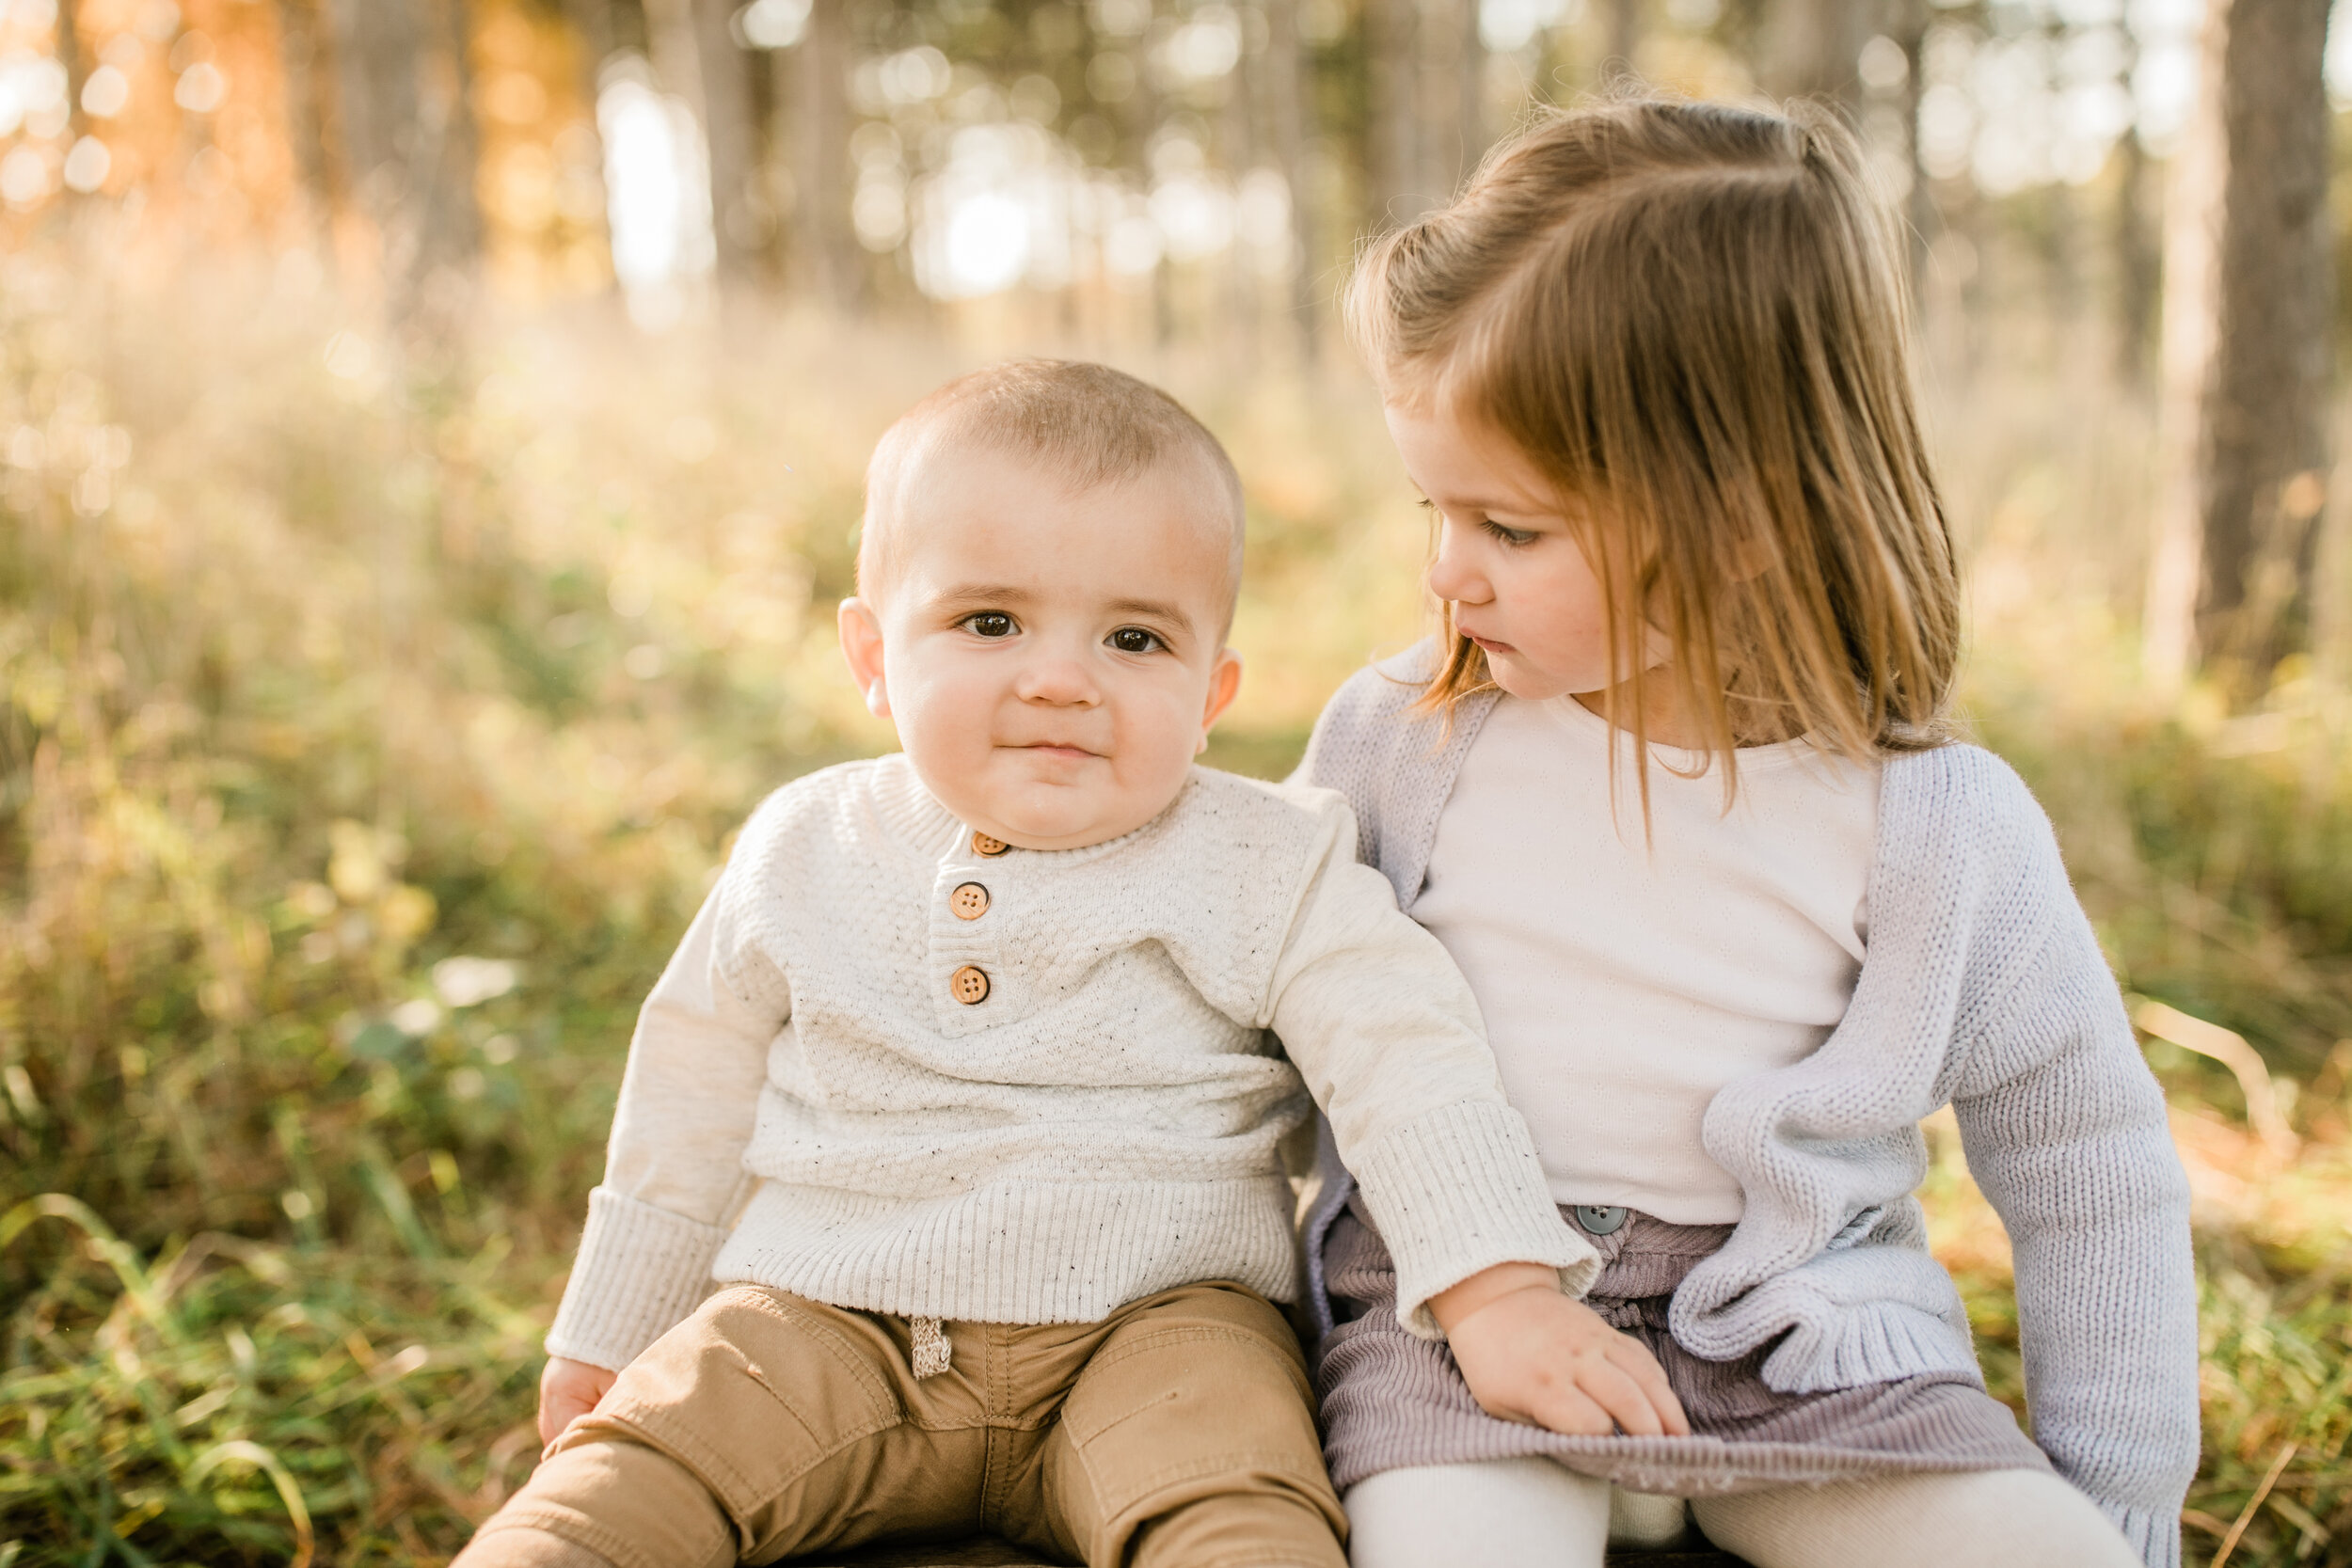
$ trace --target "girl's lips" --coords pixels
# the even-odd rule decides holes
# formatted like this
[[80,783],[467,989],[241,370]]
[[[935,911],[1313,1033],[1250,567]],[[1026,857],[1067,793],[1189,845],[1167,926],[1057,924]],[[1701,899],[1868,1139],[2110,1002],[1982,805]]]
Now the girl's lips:
[[1496,640],[1480,636],[1465,630],[1462,634],[1483,650],[1490,654],[1514,654],[1516,650],[1511,644]]

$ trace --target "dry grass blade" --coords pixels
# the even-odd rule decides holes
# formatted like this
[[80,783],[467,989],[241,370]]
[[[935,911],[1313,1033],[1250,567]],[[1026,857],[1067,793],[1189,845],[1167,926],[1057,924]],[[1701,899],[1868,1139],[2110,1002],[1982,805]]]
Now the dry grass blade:
[[294,1478],[277,1454],[256,1443],[242,1439],[224,1442],[206,1450],[192,1461],[183,1480],[191,1490],[215,1469],[232,1461],[252,1465],[265,1473],[274,1485],[287,1512],[296,1538],[296,1547],[288,1568],[310,1568],[314,1554],[315,1541],[311,1517]]
[[2298,1449],[2299,1444],[2290,1442],[2282,1448],[2254,1493],[2232,1527],[2208,1568],[2224,1568],[2263,1503],[2266,1499]]
[[42,1218],[59,1219],[85,1231],[92,1249],[123,1282],[126,1301],[158,1329],[167,1334],[176,1333],[164,1301],[135,1252],[85,1202],[62,1193],[45,1193],[23,1201],[0,1218],[0,1252],[4,1252],[30,1225]]
[[2242,1036],[2159,1002],[2146,1001],[2133,1011],[2133,1023],[2144,1033],[2221,1063],[2236,1077],[2246,1101],[2249,1120],[2265,1144],[2282,1158],[2292,1158],[2300,1142],[2288,1125],[2266,1064]]

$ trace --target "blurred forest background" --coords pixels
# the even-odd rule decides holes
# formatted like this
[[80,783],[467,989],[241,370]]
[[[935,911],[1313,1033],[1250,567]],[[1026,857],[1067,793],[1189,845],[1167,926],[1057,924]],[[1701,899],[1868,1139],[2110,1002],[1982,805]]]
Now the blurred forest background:
[[[2352,185],[2329,174],[2352,99],[2352,42],[2328,43],[2327,0],[0,0],[0,1565],[441,1561],[529,1470],[538,1349],[600,1154],[631,1015],[752,802],[793,773],[888,745],[836,666],[830,606],[848,587],[864,455],[883,423],[945,375],[1013,351],[1109,357],[1176,389],[1230,442],[1246,477],[1253,531],[1236,640],[1250,673],[1212,760],[1269,775],[1289,767],[1324,696],[1356,665],[1421,633],[1424,530],[1330,308],[1359,239],[1442,198],[1532,102],[1574,102],[1628,76],[1693,96],[1818,95],[1852,117],[1910,229],[1930,417],[1970,579],[1969,722],[2042,793],[2168,1092],[2197,1193],[2206,1351],[2207,1460],[2185,1519],[2191,1562],[2352,1564],[2352,471],[2333,370],[2352,300],[2338,285]],[[1963,1280],[1996,1392],[2022,1396],[2007,1246],[1947,1125],[1931,1124],[1936,1246]]]

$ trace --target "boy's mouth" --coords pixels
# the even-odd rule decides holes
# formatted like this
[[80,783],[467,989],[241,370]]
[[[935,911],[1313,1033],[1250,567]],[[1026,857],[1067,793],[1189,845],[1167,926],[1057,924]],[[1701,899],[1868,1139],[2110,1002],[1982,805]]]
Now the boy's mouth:
[[1063,742],[1040,741],[1012,748],[1066,761],[1078,761],[1098,758],[1101,754],[1086,748]]

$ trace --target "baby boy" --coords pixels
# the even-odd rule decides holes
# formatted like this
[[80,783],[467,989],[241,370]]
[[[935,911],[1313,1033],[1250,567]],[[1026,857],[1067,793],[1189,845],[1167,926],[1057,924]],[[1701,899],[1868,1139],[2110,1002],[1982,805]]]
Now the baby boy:
[[1397,1260],[1399,1314],[1417,1333],[1465,1338],[1509,1314],[1468,1308],[1504,1291],[1581,1289],[1594,1254],[1563,1225],[1520,1118],[1505,1105],[1471,998],[1439,945],[1400,912],[1382,876],[1356,863],[1352,817],[1333,793],[1263,784],[1193,766],[1240,673],[1225,643],[1242,560],[1240,483],[1216,439],[1167,396],[1104,367],[1031,360],[970,375],[931,395],[884,436],[870,467],[857,597],[840,607],[842,648],[872,710],[894,721],[904,752],[805,776],[763,803],[644,1006],[542,1388],[543,1465],[460,1558],[460,1567],[755,1564],[880,1539],[992,1532],[1087,1564],[1343,1564],[1300,1352],[1277,1308],[1296,1288],[1291,1196],[1277,1145],[1319,1102]]

